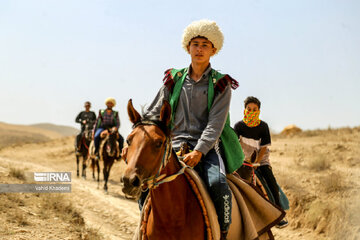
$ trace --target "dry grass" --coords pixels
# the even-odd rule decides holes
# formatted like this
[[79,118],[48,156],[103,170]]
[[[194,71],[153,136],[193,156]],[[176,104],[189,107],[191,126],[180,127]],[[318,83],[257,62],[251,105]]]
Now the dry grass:
[[328,193],[341,192],[345,190],[345,184],[343,178],[339,173],[335,172],[336,173],[331,173],[331,174],[324,177],[323,178],[321,182],[321,184],[323,187],[325,192]]
[[292,137],[288,137],[276,136],[278,142],[276,151],[284,153],[280,154],[275,151],[274,158],[278,156],[283,160],[285,155],[292,162],[291,167],[286,170],[279,171],[276,177],[281,186],[288,196],[291,205],[288,214],[290,222],[290,226],[294,229],[309,229],[321,239],[323,238],[336,240],[345,239],[355,240],[360,239],[360,205],[358,201],[360,194],[357,169],[360,160],[359,156],[360,152],[358,147],[360,143],[360,127],[348,128],[306,131]]
[[90,228],[86,228],[84,219],[82,216],[80,211],[75,208],[69,199],[65,195],[61,194],[40,194],[41,204],[41,209],[40,216],[43,218],[47,218],[50,211],[54,212],[57,217],[61,218],[64,222],[70,223],[70,227],[69,231],[76,232],[79,234],[79,238],[83,240],[100,240],[104,237],[99,233],[99,229],[97,230]]
[[317,153],[319,154],[314,155],[310,161],[308,163],[308,167],[310,170],[317,171],[323,171],[329,169],[331,165],[327,156],[323,154]]
[[11,175],[9,176],[16,178],[20,180],[25,181],[26,177],[25,176],[24,170],[16,168],[12,168],[11,166],[9,174]]
[[[99,240],[104,238],[98,231],[85,226],[84,219],[79,211],[74,207],[67,194],[37,193],[0,193],[0,217],[1,221],[0,228],[0,239],[30,239],[44,234],[49,234],[49,239],[62,239],[69,236],[72,239]],[[9,183],[25,183],[25,176],[23,169],[11,168],[9,167],[9,175],[0,174],[0,181],[5,181]],[[39,226],[47,230],[40,232]]]
[[97,230],[89,228],[86,228],[86,231],[82,234],[81,239],[84,240],[101,240],[105,238],[100,234],[99,235],[99,231],[100,229]]
[[[16,224],[16,225],[21,227],[31,225],[31,224],[28,220],[26,214],[19,208],[25,205],[24,200],[17,194],[0,194],[0,208],[2,213],[6,214],[6,219],[3,219],[7,221],[7,222]],[[4,231],[4,229],[1,230]]]
[[58,217],[60,217],[67,222],[69,222],[77,225],[84,226],[84,220],[79,211],[75,208],[73,206],[70,200],[66,199],[64,195],[60,194],[42,194],[40,195],[41,203],[41,216],[45,218],[47,217],[49,211],[54,211]]
[[19,210],[16,210],[14,216],[13,214],[12,218],[18,225],[24,227],[22,226],[26,226],[30,225],[30,222],[28,221],[26,216],[23,211]]

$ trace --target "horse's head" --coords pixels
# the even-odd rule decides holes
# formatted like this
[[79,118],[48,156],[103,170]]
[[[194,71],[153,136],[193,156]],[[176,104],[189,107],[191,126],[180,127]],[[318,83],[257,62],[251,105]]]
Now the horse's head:
[[83,133],[84,136],[86,140],[90,142],[92,139],[92,131],[91,127],[92,127],[90,124],[86,123],[84,132]]
[[169,131],[167,127],[171,118],[171,108],[169,103],[165,100],[160,112],[160,119],[156,121],[152,121],[142,118],[138,112],[134,108],[131,100],[129,100],[127,109],[130,120],[133,124],[133,130],[127,138],[128,147],[123,157],[127,163],[127,166],[122,178],[124,183],[123,192],[128,195],[138,197],[141,192],[142,183],[147,179],[156,175],[164,162],[165,156],[167,151],[170,151],[170,140]]
[[107,154],[110,157],[114,157],[116,153],[117,148],[117,139],[118,135],[117,128],[115,127],[113,127],[108,130],[108,132],[109,132],[105,146]]
[[243,164],[237,171],[237,172],[240,176],[242,178],[250,182],[253,182],[254,180],[255,175],[254,170],[254,166],[253,164],[255,163],[257,156],[257,151],[254,150],[254,151],[250,157],[250,159],[245,159],[245,160]]

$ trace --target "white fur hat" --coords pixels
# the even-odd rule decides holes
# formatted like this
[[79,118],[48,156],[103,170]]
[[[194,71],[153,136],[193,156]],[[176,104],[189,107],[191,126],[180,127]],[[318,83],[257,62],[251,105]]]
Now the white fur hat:
[[105,105],[109,102],[113,103],[114,107],[116,104],[116,100],[114,98],[110,97],[108,97],[105,101]]
[[215,21],[208,20],[206,19],[202,19],[204,20],[195,21],[193,22],[185,28],[183,33],[182,40],[182,47],[188,52],[187,48],[191,40],[196,37],[200,36],[205,37],[210,41],[211,41],[216,49],[217,49],[215,54],[217,54],[221,49],[223,45],[224,38],[220,28],[219,27],[216,23]]

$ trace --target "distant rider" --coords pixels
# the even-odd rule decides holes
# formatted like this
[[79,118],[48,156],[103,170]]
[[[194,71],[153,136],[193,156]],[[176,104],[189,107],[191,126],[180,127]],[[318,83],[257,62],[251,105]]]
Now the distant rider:
[[91,105],[92,104],[88,101],[86,101],[84,105],[85,109],[85,111],[81,111],[77,116],[75,120],[76,123],[80,123],[81,125],[81,131],[76,137],[76,150],[78,151],[80,148],[80,140],[83,133],[86,127],[86,125],[88,126],[88,130],[92,130],[94,124],[96,120],[96,114],[92,111],[90,111]]
[[[94,140],[95,150],[95,155],[99,156],[98,155],[99,148],[100,142],[100,134],[104,131],[109,129],[113,127],[116,127],[116,131],[118,131],[120,126],[120,121],[118,112],[113,110],[113,108],[116,104],[116,100],[110,97],[105,100],[105,103],[107,107],[107,109],[98,111],[100,112],[94,126],[93,136]],[[123,139],[119,133],[119,138],[118,138],[120,150],[121,151],[123,143]]]

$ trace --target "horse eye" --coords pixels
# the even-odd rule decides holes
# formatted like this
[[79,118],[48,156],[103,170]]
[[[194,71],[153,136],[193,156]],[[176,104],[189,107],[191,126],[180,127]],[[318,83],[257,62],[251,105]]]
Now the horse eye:
[[157,141],[156,143],[156,147],[159,148],[162,146],[163,142],[161,141]]
[[126,142],[129,147],[131,143],[131,142],[128,138],[126,141]]

